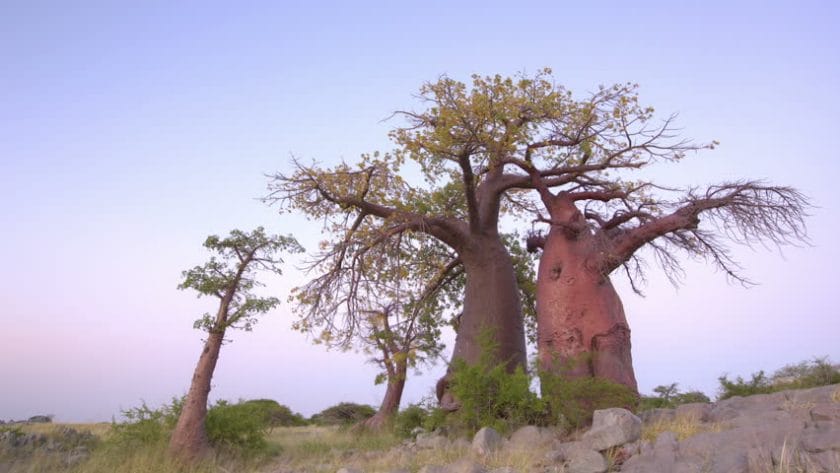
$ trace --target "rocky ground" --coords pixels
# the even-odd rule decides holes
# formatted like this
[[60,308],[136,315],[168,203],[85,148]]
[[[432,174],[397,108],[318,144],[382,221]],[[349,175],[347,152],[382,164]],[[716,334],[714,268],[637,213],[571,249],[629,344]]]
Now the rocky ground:
[[16,423],[5,424],[6,429],[0,430],[0,459],[0,473],[11,469],[17,464],[23,464],[29,461],[33,455],[50,456],[55,457],[59,464],[69,467],[79,464],[87,460],[90,455],[90,450],[98,442],[98,438],[89,432],[80,432],[72,428],[62,427],[49,434],[26,432],[16,427],[22,424]]
[[[772,394],[733,398],[715,403],[686,404],[674,409],[656,409],[637,416],[623,409],[596,410],[592,427],[587,431],[569,435],[553,429],[530,426],[521,428],[506,438],[489,428],[480,430],[472,440],[448,437],[439,433],[418,432],[415,438],[389,450],[340,451],[339,463],[283,466],[283,455],[264,471],[272,473],[336,472],[341,473],[517,473],[603,473],[607,472],[644,473],[840,473],[840,384],[810,389],[784,391]],[[34,455],[48,455],[66,468],[75,465],[83,469],[91,448],[95,448],[96,436],[64,427],[49,434],[31,433],[7,424],[0,431],[0,473],[10,468],[9,459],[17,464]]]
[[[499,473],[532,472],[599,473],[616,470],[625,473],[794,473],[840,473],[840,384],[804,390],[796,390],[746,397],[736,397],[715,403],[686,404],[675,409],[661,409],[645,412],[640,418],[623,409],[596,411],[592,428],[573,440],[564,440],[554,430],[530,426],[519,429],[506,439],[491,429],[482,429],[469,444],[465,439],[450,439],[439,435],[420,433],[416,440],[401,447],[402,452],[387,452],[393,457],[406,456],[423,449],[448,448],[458,444],[469,445],[466,455],[450,464],[428,464],[419,469],[419,473]],[[516,451],[531,456],[528,464],[490,467],[485,466],[505,458],[517,458]],[[339,469],[339,473],[365,473],[365,469],[350,466]],[[389,470],[371,469],[393,473],[409,473],[409,469],[394,468]]]

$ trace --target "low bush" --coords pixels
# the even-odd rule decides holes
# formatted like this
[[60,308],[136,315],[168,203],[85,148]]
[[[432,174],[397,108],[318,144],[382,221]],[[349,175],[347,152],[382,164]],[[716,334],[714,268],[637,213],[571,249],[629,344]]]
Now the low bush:
[[794,389],[799,389],[815,387],[840,383],[840,367],[833,365],[827,356],[807,361],[803,361],[799,363],[788,365],[776,371],[773,375],[771,381],[775,390]]
[[122,411],[125,421],[118,423],[112,420],[112,434],[110,441],[127,446],[148,445],[160,443],[168,439],[177,422],[185,398],[173,398],[170,404],[165,404],[156,409],[152,409],[144,402],[138,407]]
[[376,412],[374,408],[370,406],[348,402],[343,402],[332,406],[314,415],[310,418],[310,422],[319,425],[341,425],[345,426],[357,423],[373,416]]
[[460,408],[453,416],[453,420],[461,427],[473,432],[483,427],[488,426],[503,432],[520,425],[546,423],[548,411],[546,403],[530,389],[531,377],[519,366],[511,374],[505,364],[491,365],[485,360],[475,365],[468,365],[461,360],[456,360],[453,364],[450,382],[450,390],[460,404]]
[[394,431],[398,436],[406,438],[411,436],[413,431],[417,428],[425,428],[426,422],[430,415],[429,411],[420,405],[416,404],[411,404],[396,414],[393,423]]
[[276,401],[268,399],[247,400],[243,404],[252,405],[261,410],[266,418],[270,427],[293,426],[300,426],[307,425],[307,421],[301,414],[293,412],[290,408],[284,405],[280,404]]
[[543,395],[547,402],[553,417],[553,423],[560,424],[567,423],[565,427],[578,428],[591,424],[593,414],[595,410],[618,407],[634,410],[638,403],[638,398],[635,392],[626,386],[602,378],[588,377],[569,379],[565,377],[544,373],[541,376],[541,387]]
[[790,389],[801,389],[840,383],[840,369],[831,363],[827,356],[786,366],[776,371],[771,377],[767,377],[764,371],[753,373],[750,380],[745,380],[739,376],[732,381],[725,375],[719,378],[720,385],[719,398],[721,400],[736,396],[745,396],[770,393]]
[[673,383],[669,385],[662,385],[658,386],[653,390],[658,396],[641,396],[639,403],[638,410],[643,411],[658,408],[674,408],[683,404],[702,402],[707,403],[712,400],[702,392],[699,391],[679,392],[677,383]]
[[[223,450],[229,454],[246,453],[251,454],[267,450],[266,436],[273,421],[269,402],[241,402],[233,404],[226,401],[218,401],[208,409],[205,425],[207,434],[212,446]],[[166,444],[180,416],[184,398],[173,398],[172,402],[155,409],[150,408],[144,401],[141,406],[121,412],[126,420],[119,423],[113,422],[111,435],[108,441],[123,447],[134,448]]]
[[271,421],[263,405],[245,402],[231,404],[225,401],[219,401],[208,410],[205,424],[208,437],[212,445],[217,448],[221,448],[230,453],[251,453],[264,452],[267,448],[266,437]]

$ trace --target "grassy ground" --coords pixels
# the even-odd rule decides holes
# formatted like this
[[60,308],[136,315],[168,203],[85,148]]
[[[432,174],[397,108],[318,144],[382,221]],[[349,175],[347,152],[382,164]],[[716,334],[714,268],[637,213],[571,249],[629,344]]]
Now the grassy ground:
[[[127,450],[105,442],[92,449],[89,460],[69,468],[65,463],[66,454],[61,455],[49,454],[39,451],[26,456],[0,457],[0,473],[32,473],[48,471],[75,473],[110,473],[116,471],[130,473],[219,473],[232,472],[281,473],[292,472],[333,473],[342,467],[355,467],[367,472],[388,471],[398,468],[416,471],[425,465],[446,465],[471,456],[469,442],[452,442],[441,448],[415,451],[401,447],[403,440],[391,433],[375,434],[369,433],[361,434],[352,430],[319,426],[276,428],[268,436],[271,456],[260,459],[247,459],[218,456],[189,468],[184,468],[168,458],[165,443]],[[535,458],[542,458],[546,452],[536,450],[531,452],[498,452],[477,460],[489,468],[509,466],[518,471],[528,471]],[[91,432],[102,438],[108,437],[111,424],[31,424],[22,426],[22,430],[27,433],[54,434],[64,427]]]
[[[473,457],[467,441],[451,441],[442,448],[422,450],[410,449],[403,446],[403,440],[391,433],[375,434],[362,434],[353,430],[319,426],[275,428],[268,437],[270,455],[262,458],[236,458],[222,455],[211,458],[200,464],[185,468],[169,459],[165,442],[140,448],[125,449],[108,442],[102,442],[91,450],[89,459],[74,466],[66,465],[66,452],[56,455],[39,450],[24,456],[0,456],[0,473],[35,473],[48,471],[74,473],[109,473],[113,472],[138,473],[225,473],[229,472],[274,473],[333,473],[342,467],[353,467],[368,472],[385,472],[400,468],[415,472],[425,465],[445,465],[467,458],[482,464],[489,469],[507,467],[523,472],[534,471],[535,461],[544,458],[546,452],[537,448],[525,452],[502,450],[482,458]],[[673,431],[680,441],[702,432],[719,431],[726,427],[720,424],[701,423],[691,419],[682,419],[643,426],[643,440],[653,441],[663,431]],[[94,424],[32,424],[20,426],[22,432],[55,435],[67,427],[83,432],[90,432],[102,439],[108,438],[111,427],[108,423]],[[784,448],[782,462],[754,465],[756,471],[771,473],[790,473],[811,471],[799,452]]]

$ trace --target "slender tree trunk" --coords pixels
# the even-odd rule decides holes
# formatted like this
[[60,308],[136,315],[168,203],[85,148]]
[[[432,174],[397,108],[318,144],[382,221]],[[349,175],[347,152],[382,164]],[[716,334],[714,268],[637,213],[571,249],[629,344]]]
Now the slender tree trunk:
[[546,239],[538,270],[537,293],[538,344],[540,368],[545,371],[573,378],[592,376],[604,378],[624,385],[636,392],[637,386],[632,363],[630,333],[621,301],[607,275],[601,274],[596,264],[598,256],[596,238],[586,231],[580,234],[570,233],[568,227],[552,226]]
[[[481,336],[486,333],[498,344],[494,359],[498,363],[506,363],[511,371],[518,366],[526,367],[526,353],[523,317],[516,279],[511,257],[498,235],[481,235],[472,239],[470,246],[459,253],[467,275],[463,311],[458,326],[452,360],[460,359],[469,364],[478,363],[484,350],[480,343]],[[437,394],[441,407],[450,410],[456,410],[459,405],[448,390],[449,372],[445,377],[438,381]]]
[[211,386],[211,381],[218,359],[225,331],[210,333],[205,343],[195,370],[190,387],[179,418],[171,437],[169,448],[171,454],[180,459],[189,462],[195,461],[208,453],[209,445],[205,425],[208,399]]
[[375,430],[379,430],[388,424],[388,423],[398,411],[400,404],[406,380],[407,366],[406,362],[397,362],[393,378],[388,379],[385,395],[379,409],[375,415],[368,419],[362,422],[361,426],[368,429]]

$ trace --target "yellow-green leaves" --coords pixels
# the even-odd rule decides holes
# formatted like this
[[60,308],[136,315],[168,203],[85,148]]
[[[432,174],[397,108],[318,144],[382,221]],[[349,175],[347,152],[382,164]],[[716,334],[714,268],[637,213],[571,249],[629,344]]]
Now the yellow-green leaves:
[[278,274],[282,273],[280,266],[283,262],[280,253],[299,253],[304,250],[292,236],[268,235],[261,226],[248,233],[235,229],[225,238],[214,235],[209,236],[203,245],[214,254],[207,263],[182,272],[183,280],[178,289],[195,289],[199,297],[207,295],[216,297],[221,301],[216,315],[205,314],[194,323],[194,327],[212,333],[222,332],[229,327],[251,330],[258,315],[268,312],[279,304],[279,300],[273,297],[255,297],[250,290],[261,285],[255,278],[257,268]]

